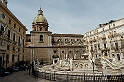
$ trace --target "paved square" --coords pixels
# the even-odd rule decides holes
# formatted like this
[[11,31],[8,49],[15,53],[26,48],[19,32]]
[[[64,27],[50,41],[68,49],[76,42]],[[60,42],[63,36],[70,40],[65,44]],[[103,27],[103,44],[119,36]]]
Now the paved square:
[[12,74],[7,76],[1,77],[0,78],[0,82],[52,82],[54,81],[50,81],[38,78],[39,79],[32,77],[34,76],[30,76],[28,73],[28,71],[18,71],[20,72],[15,72]]

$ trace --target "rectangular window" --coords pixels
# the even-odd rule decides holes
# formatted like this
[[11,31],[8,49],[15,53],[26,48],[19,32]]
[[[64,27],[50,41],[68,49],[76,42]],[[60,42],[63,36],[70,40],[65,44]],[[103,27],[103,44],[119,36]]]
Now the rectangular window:
[[14,62],[14,55],[12,55],[12,62]]
[[20,48],[18,48],[18,52],[20,52]]
[[13,34],[13,41],[17,41],[15,39],[16,36],[14,32]]
[[22,44],[24,48],[24,38],[23,40],[23,43]]
[[20,33],[20,29],[19,27],[19,31]]
[[121,55],[117,54],[117,57],[120,62],[120,56]]
[[23,32],[23,35],[25,35],[25,32]]
[[118,43],[115,43],[115,47],[118,51]]
[[106,44],[104,42],[104,48],[106,48]]
[[18,44],[22,43],[21,42],[21,37],[19,35],[18,40]]
[[100,44],[98,44],[98,48],[100,48]]
[[9,63],[9,55],[6,55],[6,63]]
[[97,45],[94,45],[94,49],[97,50]]
[[7,44],[7,50],[11,49],[10,48],[9,44],[8,46]]
[[11,20],[9,18],[9,23],[11,26]]
[[69,51],[69,53],[72,53],[72,51]]
[[0,30],[0,34],[1,36],[4,32],[4,26],[1,25]]
[[121,48],[124,48],[124,40],[122,40],[121,43]]
[[16,28],[16,24],[14,24],[14,28]]
[[40,35],[40,42],[43,42],[43,35]]
[[18,56],[18,62],[19,60],[19,54]]
[[13,47],[13,51],[15,51],[15,47]]
[[10,40],[10,30],[8,30],[8,37]]
[[24,54],[24,50],[23,48],[23,52]]
[[40,31],[42,31],[42,28],[40,28]]
[[22,60],[24,60],[24,54],[22,57]]
[[91,46],[91,51],[93,51],[93,46]]

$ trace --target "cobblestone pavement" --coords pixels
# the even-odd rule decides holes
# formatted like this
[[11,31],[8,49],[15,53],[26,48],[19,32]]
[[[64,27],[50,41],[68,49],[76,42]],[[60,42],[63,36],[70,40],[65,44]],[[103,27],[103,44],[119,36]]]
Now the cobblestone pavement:
[[32,77],[34,76],[30,76],[28,73],[28,71],[18,71],[20,72],[15,72],[12,74],[7,76],[1,77],[0,78],[0,82],[56,82],[54,81],[50,81],[38,78],[39,79]]

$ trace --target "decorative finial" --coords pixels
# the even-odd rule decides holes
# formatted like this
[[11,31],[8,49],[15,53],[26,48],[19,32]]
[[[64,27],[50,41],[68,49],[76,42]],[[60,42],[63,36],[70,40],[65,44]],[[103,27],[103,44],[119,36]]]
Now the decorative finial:
[[40,6],[40,11],[41,9],[41,4]]
[[41,7],[40,5],[40,10],[38,12],[39,15],[43,15],[43,10],[42,12]]

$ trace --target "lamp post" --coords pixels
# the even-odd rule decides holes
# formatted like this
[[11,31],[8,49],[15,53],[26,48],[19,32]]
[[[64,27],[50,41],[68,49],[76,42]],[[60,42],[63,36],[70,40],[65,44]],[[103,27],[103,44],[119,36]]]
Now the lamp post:
[[95,82],[94,71],[94,66],[95,60],[93,56],[92,60],[93,72],[93,82]]

